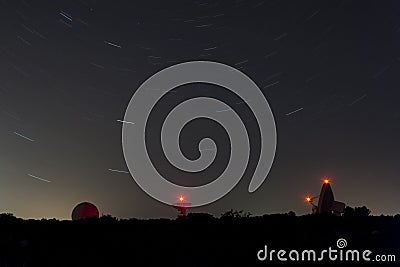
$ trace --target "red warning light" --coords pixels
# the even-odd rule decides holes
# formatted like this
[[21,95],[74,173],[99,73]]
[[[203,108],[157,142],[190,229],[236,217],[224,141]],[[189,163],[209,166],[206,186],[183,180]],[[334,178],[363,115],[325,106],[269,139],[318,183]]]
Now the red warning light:
[[185,195],[181,194],[177,196],[177,200],[178,200],[173,206],[178,212],[178,218],[185,218],[187,213],[187,209],[191,206],[191,203],[187,202]]
[[311,202],[312,198],[311,200],[311,197],[306,197],[306,200],[307,202]]
[[329,179],[325,178],[324,181],[325,184],[329,184],[330,183]]

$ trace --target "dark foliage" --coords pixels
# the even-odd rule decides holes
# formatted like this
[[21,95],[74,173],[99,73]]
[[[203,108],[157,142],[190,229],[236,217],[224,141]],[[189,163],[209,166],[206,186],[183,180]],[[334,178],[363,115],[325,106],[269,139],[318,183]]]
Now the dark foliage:
[[230,218],[247,218],[251,216],[251,213],[247,212],[245,212],[242,210],[239,211],[231,209],[232,210],[230,210],[226,212],[221,215],[221,219]]
[[371,212],[366,206],[353,208],[348,206],[347,206],[343,215],[343,216],[348,217],[364,217],[369,216]]
[[[308,261],[302,264],[293,262],[258,262],[256,254],[265,244],[271,249],[316,249],[336,248],[336,241],[340,238],[346,238],[349,249],[368,249],[376,253],[395,254],[400,259],[399,251],[400,245],[400,216],[368,216],[368,209],[358,208],[352,210],[348,209],[346,216],[340,217],[327,214],[320,216],[311,215],[297,216],[293,213],[258,216],[251,216],[246,212],[230,210],[219,219],[204,213],[190,213],[184,220],[157,219],[159,220],[118,219],[108,215],[99,218],[82,221],[34,220],[24,220],[16,218],[10,214],[0,214],[0,266],[269,266],[321,266],[321,262],[313,264]],[[340,263],[323,262],[323,266],[397,266],[390,264]]]

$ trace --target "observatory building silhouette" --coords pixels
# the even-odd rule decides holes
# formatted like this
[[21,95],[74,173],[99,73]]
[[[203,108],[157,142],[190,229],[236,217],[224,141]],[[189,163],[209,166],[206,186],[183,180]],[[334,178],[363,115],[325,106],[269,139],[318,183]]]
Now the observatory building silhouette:
[[[319,196],[311,197],[306,197],[306,201],[312,205],[312,213],[315,214],[332,213],[339,216],[343,214],[346,205],[343,202],[335,201],[333,192],[330,181],[329,179],[325,178],[322,186],[321,191]],[[317,198],[318,198],[318,205],[313,204],[313,200]]]
[[71,216],[73,221],[91,218],[99,218],[99,212],[97,208],[94,204],[87,202],[83,202],[79,204],[73,209]]

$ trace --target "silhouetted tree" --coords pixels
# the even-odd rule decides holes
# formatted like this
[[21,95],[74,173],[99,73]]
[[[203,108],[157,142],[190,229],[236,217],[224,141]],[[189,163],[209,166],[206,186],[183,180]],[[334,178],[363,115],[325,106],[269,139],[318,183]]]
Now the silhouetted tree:
[[296,216],[295,212],[293,211],[289,211],[287,214],[287,215],[292,217]]
[[98,219],[102,222],[110,223],[117,222],[118,220],[117,218],[110,215],[103,215]]
[[230,210],[226,212],[221,215],[221,219],[226,218],[247,218],[251,216],[251,213],[247,212],[245,212],[242,210],[239,211],[231,209],[232,210]]
[[355,216],[360,217],[362,217],[369,216],[371,212],[366,206],[362,206],[364,207],[356,207],[354,211],[355,211]]
[[369,216],[371,212],[366,206],[360,207],[356,207],[354,208],[347,206],[344,211],[344,212],[343,216],[348,217],[364,217]]
[[346,206],[344,210],[343,216],[346,217],[354,217],[355,213],[354,208],[350,207],[351,206]]
[[0,221],[3,222],[13,222],[17,220],[17,218],[11,213],[4,213],[0,214]]

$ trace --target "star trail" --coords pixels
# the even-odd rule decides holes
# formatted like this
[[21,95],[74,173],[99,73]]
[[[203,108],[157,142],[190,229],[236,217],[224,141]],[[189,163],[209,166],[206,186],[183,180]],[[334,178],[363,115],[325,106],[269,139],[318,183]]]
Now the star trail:
[[[399,193],[400,99],[398,74],[400,70],[400,5],[397,1],[373,2],[347,1],[277,1],[273,0],[215,1],[117,1],[73,0],[69,1],[27,0],[21,1],[1,0],[0,8],[0,210],[7,210],[21,217],[32,218],[52,217],[68,219],[72,206],[83,201],[90,201],[97,204],[102,213],[122,217],[174,217],[174,211],[147,196],[133,181],[127,170],[121,147],[121,129],[123,125],[136,126],[135,122],[124,121],[124,112],[135,90],[154,73],[177,63],[195,60],[218,61],[239,69],[255,81],[269,102],[277,123],[278,141],[276,159],[268,178],[257,192],[249,194],[246,190],[251,177],[245,177],[231,193],[214,204],[198,209],[217,215],[232,208],[258,214],[294,211],[300,215],[310,211],[302,201],[304,194],[326,175],[335,183],[335,196],[352,206],[365,205],[375,214],[398,214]],[[181,141],[183,154],[195,159],[199,148],[185,139],[208,128],[200,123],[192,130],[187,130]],[[178,87],[168,93],[160,103],[160,114],[186,97]],[[237,99],[231,95],[225,95],[238,111],[245,112],[247,105],[258,99]],[[225,96],[213,87],[193,87],[205,94]],[[224,160],[217,157],[216,172],[224,166]],[[173,178],[184,184],[184,175]],[[251,116],[243,112],[244,119],[251,121]],[[216,113],[232,112],[227,108]],[[215,130],[222,137],[224,132]]]

